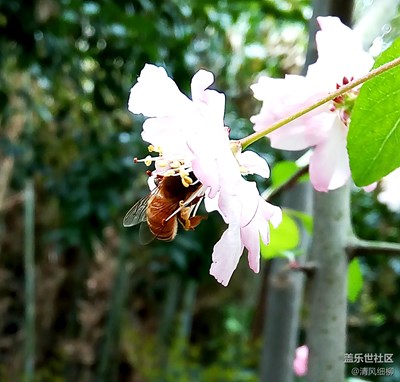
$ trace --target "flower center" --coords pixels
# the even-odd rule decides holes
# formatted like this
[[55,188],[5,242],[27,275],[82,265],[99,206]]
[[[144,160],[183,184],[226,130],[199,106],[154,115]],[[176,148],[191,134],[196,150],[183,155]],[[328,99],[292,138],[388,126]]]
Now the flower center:
[[164,176],[180,176],[182,183],[185,187],[189,187],[193,183],[193,179],[189,175],[191,168],[185,161],[184,159],[168,158],[163,155],[163,151],[161,147],[156,147],[152,145],[148,145],[148,151],[151,153],[159,153],[155,156],[148,155],[143,159],[134,158],[134,163],[144,162],[146,166],[150,166],[154,161],[155,165],[155,170],[157,174]]
[[[330,107],[330,112],[337,112],[343,123],[348,126],[349,121],[354,104],[355,101],[359,93],[359,89],[355,88],[346,93],[334,99]],[[342,84],[336,83],[336,89],[340,89],[344,85],[346,85],[355,78],[351,76],[350,81],[347,77],[343,77]]]

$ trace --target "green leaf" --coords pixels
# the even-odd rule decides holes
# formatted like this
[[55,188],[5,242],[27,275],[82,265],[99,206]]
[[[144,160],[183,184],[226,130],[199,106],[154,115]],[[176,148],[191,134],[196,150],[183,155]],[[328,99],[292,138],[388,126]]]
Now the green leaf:
[[348,269],[348,287],[347,294],[349,302],[355,302],[358,297],[363,285],[363,278],[359,261],[356,257],[350,263]]
[[294,219],[289,216],[284,210],[281,224],[275,229],[271,227],[270,236],[270,243],[267,245],[263,243],[261,239],[261,254],[264,258],[269,259],[277,257],[285,256],[285,252],[295,249],[298,245],[300,240],[300,236],[298,227]]
[[295,162],[291,161],[283,161],[279,162],[275,165],[271,174],[271,179],[272,185],[275,189],[281,186],[287,182],[299,169],[299,168]]
[[[349,154],[351,171],[354,182],[359,186],[365,186],[378,180],[400,166],[399,144],[400,140],[400,65],[366,82],[361,88],[352,112],[347,144]],[[392,45],[377,58],[374,67],[378,67],[400,56],[400,37]]]
[[300,220],[308,234],[312,235],[313,229],[313,217],[310,215],[300,211],[289,209],[285,209],[288,214]]

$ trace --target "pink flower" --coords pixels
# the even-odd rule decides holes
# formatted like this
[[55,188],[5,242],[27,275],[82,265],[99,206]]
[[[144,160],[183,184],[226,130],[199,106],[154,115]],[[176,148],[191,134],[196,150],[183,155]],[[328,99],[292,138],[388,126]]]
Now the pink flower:
[[213,74],[204,70],[197,71],[191,82],[192,100],[182,94],[176,85],[163,68],[146,64],[131,92],[127,109],[136,114],[141,113],[149,118],[143,124],[142,138],[151,144],[149,150],[157,152],[158,156],[146,159],[148,163],[154,160],[156,168],[152,175],[176,176],[181,175],[183,184],[191,172],[202,185],[201,191],[205,198],[206,209],[210,211],[217,210],[229,226],[214,248],[210,272],[221,284],[227,285],[238,263],[244,248],[248,248],[248,257],[250,268],[255,272],[259,272],[260,236],[266,245],[269,241],[269,230],[268,221],[276,225],[281,221],[281,210],[265,201],[261,198],[254,182],[248,182],[241,176],[252,173],[265,177],[270,176],[267,162],[255,153],[250,151],[241,153],[240,143],[229,141],[228,131],[223,122],[225,99],[223,94],[207,88],[214,82]]
[[[367,73],[373,64],[373,59],[362,48],[361,40],[351,29],[341,23],[337,17],[318,17],[321,29],[316,36],[318,55],[318,61],[309,67],[306,76],[287,76],[283,79],[261,78],[258,83],[253,85],[254,96],[264,102],[259,114],[251,118],[256,131],[263,129],[269,125],[302,109],[351,80]],[[328,104],[324,105],[273,132],[268,135],[272,147],[289,150],[301,150],[314,147],[310,160],[310,179],[315,189],[324,192],[336,189],[344,185],[350,177],[349,161],[346,148],[346,143],[350,113],[348,105],[358,95],[356,90]]]
[[257,274],[260,268],[260,237],[265,244],[269,244],[269,226],[265,223],[269,220],[275,228],[280,223],[282,216],[280,208],[273,206],[261,198],[254,182],[248,182],[240,176],[231,184],[227,186],[223,185],[214,199],[206,199],[206,207],[208,211],[218,210],[228,225],[228,229],[223,234],[219,242],[214,246],[214,250],[212,256],[213,263],[209,272],[221,283],[226,287],[238,263],[245,246],[248,251],[248,257],[249,267]]
[[302,346],[298,347],[295,352],[295,358],[293,364],[294,373],[298,376],[303,376],[307,375],[309,350],[306,344]]

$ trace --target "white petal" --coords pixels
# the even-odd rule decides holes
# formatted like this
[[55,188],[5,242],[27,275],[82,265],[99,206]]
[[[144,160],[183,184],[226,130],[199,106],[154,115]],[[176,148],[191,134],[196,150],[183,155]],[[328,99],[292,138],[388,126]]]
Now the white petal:
[[[269,203],[265,202],[267,204],[266,209],[267,211],[266,216],[268,216],[268,219],[271,223],[274,228],[277,228],[281,222],[282,220],[282,209]],[[265,241],[263,242],[267,244]]]
[[176,155],[182,157],[191,156],[191,153],[187,145],[186,138],[189,133],[186,128],[187,126],[186,120],[172,117],[160,117],[156,118],[148,118],[143,124],[142,140],[150,143],[156,147],[161,147],[164,155],[169,156]]
[[135,114],[142,114],[148,117],[160,117],[181,115],[184,112],[191,113],[193,109],[192,103],[179,89],[173,80],[169,78],[164,68],[153,65],[146,64],[141,73],[136,84],[131,88],[128,104],[128,109]]
[[241,166],[245,167],[249,172],[251,174],[257,174],[267,179],[270,175],[270,170],[267,161],[259,155],[252,151],[247,150],[238,155],[238,159]]
[[213,84],[214,80],[214,74],[205,70],[199,70],[193,77],[191,83],[191,88],[192,100],[195,102],[203,102],[204,100],[203,95],[204,97],[204,92],[209,86]]
[[400,211],[400,167],[386,176],[382,179],[381,184],[382,191],[378,195],[378,199],[380,203],[386,204],[389,209],[394,212]]
[[213,73],[203,70],[199,70],[194,76],[191,83],[191,87],[192,99],[200,114],[208,120],[208,122],[204,124],[203,128],[208,128],[212,129],[216,127],[221,128],[223,127],[223,123],[225,104],[225,95],[214,90],[206,90],[214,81],[214,77]]
[[155,178],[154,176],[150,176],[148,179],[148,184],[150,191],[152,191],[157,187],[155,182]]
[[336,17],[319,17],[318,22],[322,29],[316,33],[316,39],[318,54],[318,59],[316,63],[309,66],[307,73],[307,78],[311,79],[321,87],[329,91],[333,91],[337,83],[341,85],[344,77],[350,80],[352,77],[357,78],[367,73],[373,65],[374,60],[368,53],[363,50],[362,42],[359,36]]

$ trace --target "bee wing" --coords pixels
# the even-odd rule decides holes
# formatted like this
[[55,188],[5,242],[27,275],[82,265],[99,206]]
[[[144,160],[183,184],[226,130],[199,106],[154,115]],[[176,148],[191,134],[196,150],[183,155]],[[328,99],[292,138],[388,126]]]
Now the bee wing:
[[147,223],[148,222],[142,222],[139,229],[139,240],[140,244],[145,245],[146,245],[153,241],[156,237],[151,231]]
[[126,214],[123,220],[123,226],[126,227],[130,227],[146,221],[146,213],[149,199],[152,194],[152,193],[149,194],[142,198],[134,204]]

